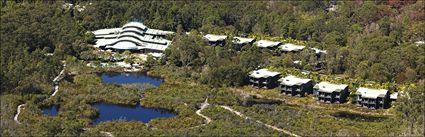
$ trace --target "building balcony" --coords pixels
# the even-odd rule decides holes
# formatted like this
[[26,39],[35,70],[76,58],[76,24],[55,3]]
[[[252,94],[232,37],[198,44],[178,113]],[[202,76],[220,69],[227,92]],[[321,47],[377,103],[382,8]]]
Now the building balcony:
[[324,99],[325,95],[324,94],[320,94],[319,97],[323,97]]
[[340,98],[340,95],[336,95],[338,96],[335,96],[335,98]]
[[282,87],[281,90],[287,91],[291,91],[290,90],[289,88]]
[[250,80],[251,83],[257,83],[258,85],[259,81],[251,80]]

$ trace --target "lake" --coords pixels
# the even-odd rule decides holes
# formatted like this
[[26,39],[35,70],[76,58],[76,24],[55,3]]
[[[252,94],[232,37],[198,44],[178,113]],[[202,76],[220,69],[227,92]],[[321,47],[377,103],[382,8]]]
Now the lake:
[[51,107],[47,107],[42,109],[43,115],[48,116],[57,116],[58,114],[58,106],[49,106]]
[[142,122],[146,123],[153,119],[158,118],[167,118],[176,116],[177,114],[171,111],[162,109],[154,108],[148,108],[144,107],[139,104],[135,106],[123,105],[112,104],[106,103],[97,103],[93,105],[98,109],[99,113],[99,114],[93,121],[93,123],[97,124],[97,123],[109,121],[114,120],[138,121],[142,121]]
[[159,78],[150,76],[144,73],[102,73],[101,76],[102,80],[104,83],[117,84],[140,84],[144,83],[151,84],[155,86],[158,86],[163,83],[163,80]]

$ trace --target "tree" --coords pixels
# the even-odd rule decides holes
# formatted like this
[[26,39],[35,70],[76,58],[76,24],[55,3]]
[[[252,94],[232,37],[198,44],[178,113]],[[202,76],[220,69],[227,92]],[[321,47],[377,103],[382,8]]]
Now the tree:
[[383,64],[379,63],[376,63],[372,65],[370,71],[370,78],[375,81],[383,82],[387,80],[387,73],[385,71],[385,66]]
[[419,136],[424,134],[424,128],[423,128],[425,123],[424,119],[425,107],[425,80],[420,80],[417,85],[418,86],[408,88],[405,92],[405,95],[400,97],[397,101],[395,107],[398,113],[397,113],[400,120],[406,124],[409,130],[404,133],[404,135],[411,136]]
[[369,77],[369,62],[367,61],[364,61],[360,62],[357,66],[356,71],[355,69],[355,74],[358,78],[363,79],[365,79]]
[[212,68],[212,69],[203,79],[204,82],[205,80],[207,84],[215,87],[228,86],[237,86],[242,85],[246,77],[246,74],[248,73],[243,72],[242,67],[238,65],[237,65],[227,64],[229,65],[224,65],[218,68]]
[[84,38],[86,43],[91,44],[96,44],[95,41],[96,43],[95,35],[91,32],[87,32],[86,34],[85,32]]

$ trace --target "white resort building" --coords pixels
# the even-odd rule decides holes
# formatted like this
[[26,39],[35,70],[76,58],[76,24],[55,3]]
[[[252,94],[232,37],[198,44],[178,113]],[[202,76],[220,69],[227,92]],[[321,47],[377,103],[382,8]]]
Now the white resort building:
[[390,95],[388,90],[384,89],[373,89],[361,87],[357,90],[356,94],[356,99],[355,97],[358,106],[361,106],[367,108],[371,108],[375,109],[382,108],[388,108],[390,101]]
[[271,41],[265,40],[258,40],[260,41],[256,42],[256,45],[261,48],[267,48],[271,49],[277,47],[282,43],[280,42]]
[[259,88],[273,88],[277,86],[278,86],[278,81],[280,74],[281,73],[277,72],[270,71],[267,69],[260,69],[258,70],[252,71],[249,75],[249,81],[252,86]]
[[313,80],[311,79],[301,78],[291,75],[288,76],[280,79],[278,80],[282,83],[280,83],[280,89],[282,94],[294,96],[299,96],[303,97],[305,94],[306,93],[312,93],[313,91],[313,87],[315,84]]
[[121,51],[128,50],[133,52],[150,53],[162,54],[167,47],[171,44],[170,40],[165,39],[165,35],[171,34],[175,33],[173,32],[147,28],[143,23],[137,22],[130,22],[119,28],[102,29],[94,31],[93,32],[95,35],[97,41],[95,47],[97,47],[105,50],[110,49],[116,51]]
[[327,82],[320,82],[313,87],[314,89],[314,91],[313,91],[316,96],[316,99],[320,101],[320,102],[335,103],[345,103],[347,100],[348,95],[349,97],[348,85],[342,84],[335,84]]
[[304,46],[302,46],[289,43],[287,43],[281,46],[280,47],[281,51],[286,52],[297,52],[302,50],[306,47]]
[[234,44],[243,45],[253,44],[255,40],[254,38],[248,38],[238,37],[234,37],[233,42]]
[[225,35],[220,35],[208,34],[203,37],[208,41],[208,43],[211,45],[219,45],[224,46],[225,43],[225,39],[228,37]]

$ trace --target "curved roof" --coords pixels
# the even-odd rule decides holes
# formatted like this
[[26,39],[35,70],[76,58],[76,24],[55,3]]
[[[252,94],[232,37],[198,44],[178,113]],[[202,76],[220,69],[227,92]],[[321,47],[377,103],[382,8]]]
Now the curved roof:
[[136,39],[140,41],[141,42],[148,42],[153,43],[166,45],[167,43],[167,41],[166,40],[158,39],[153,38],[153,36],[141,36],[135,33],[127,33],[129,32],[121,34],[118,38],[120,39],[126,37],[131,37]]
[[126,24],[121,28],[125,28],[132,27],[138,28],[142,30],[146,30],[147,28],[143,23],[137,22],[130,22]]
[[122,41],[126,41],[131,42],[137,45],[143,45],[141,44],[142,42],[132,37],[121,37],[123,38],[115,39],[116,41],[110,44],[113,45],[114,45]]
[[101,29],[91,32],[96,35],[101,35],[114,34],[118,33],[121,29],[119,28],[112,28],[108,29]]
[[[161,37],[162,36],[168,34],[175,33],[170,31],[165,31],[154,29],[150,29],[146,27],[143,23],[137,22],[129,22],[120,28],[106,29],[97,30],[95,34],[97,39],[96,46],[98,47],[102,46],[106,46],[106,48],[119,49],[129,50],[138,49],[145,49],[158,50],[162,51],[166,49],[169,45],[172,42]],[[106,39],[108,38],[114,38],[112,39]]]
[[121,50],[137,50],[138,48],[138,47],[135,43],[128,41],[119,41],[121,42],[117,42],[115,45],[111,46],[107,46],[106,48],[109,48]]
[[166,31],[154,29],[148,29],[148,31],[147,29],[145,33],[155,35],[163,35],[171,34],[175,33],[171,31]]

